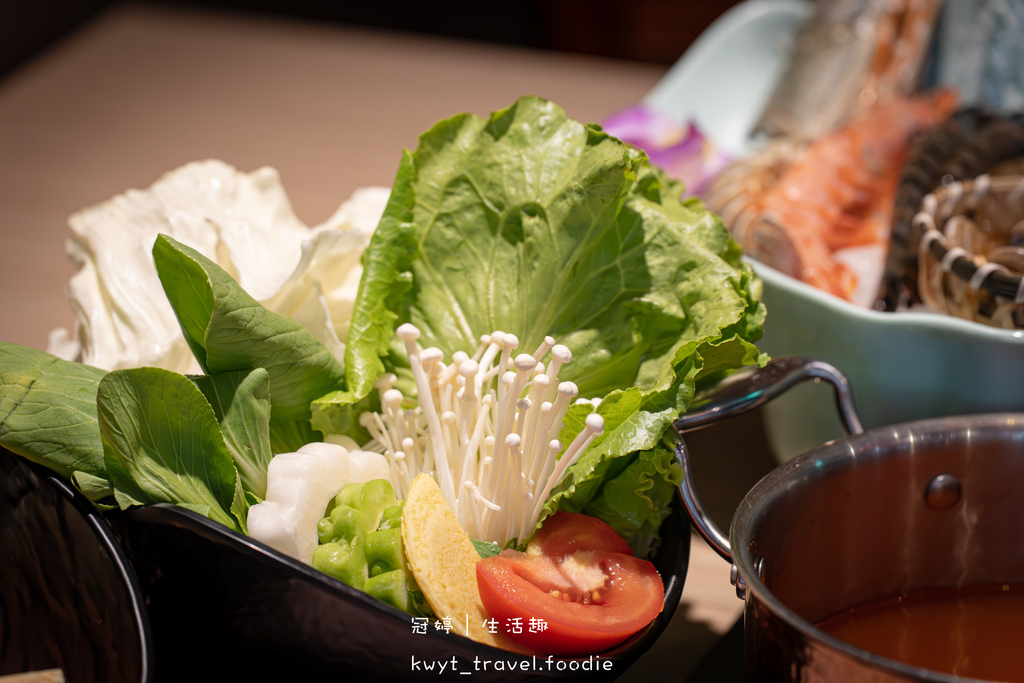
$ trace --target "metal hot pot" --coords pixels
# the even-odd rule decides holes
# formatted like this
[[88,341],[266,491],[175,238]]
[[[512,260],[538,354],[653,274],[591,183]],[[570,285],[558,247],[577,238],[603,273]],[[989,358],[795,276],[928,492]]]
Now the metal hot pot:
[[[890,426],[863,432],[852,405],[847,380],[834,368],[819,361],[785,357],[760,370],[740,375],[674,424],[680,437],[676,453],[686,472],[682,492],[692,523],[713,549],[732,564],[733,583],[744,602],[745,677],[753,681],[873,681],[962,681],[969,680],[911,666],[849,645],[815,626],[820,620],[870,601],[936,588],[1024,583],[1024,536],[1020,533],[1024,512],[1024,413],[946,417]],[[728,537],[711,522],[697,496],[683,435],[712,421],[755,408],[804,379],[824,380],[834,385],[847,437],[821,445],[771,472],[751,490],[736,510]]]

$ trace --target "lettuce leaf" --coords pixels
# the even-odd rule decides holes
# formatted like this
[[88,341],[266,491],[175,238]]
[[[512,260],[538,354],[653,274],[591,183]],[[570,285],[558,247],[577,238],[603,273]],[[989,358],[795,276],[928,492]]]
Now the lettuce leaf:
[[[394,338],[396,326],[409,321],[421,329],[420,345],[439,347],[449,358],[457,349],[473,354],[481,335],[497,330],[517,334],[522,350],[529,353],[549,334],[570,348],[574,357],[558,377],[578,384],[582,396],[599,398],[606,431],[577,463],[549,501],[546,513],[560,506],[581,508],[592,502],[604,511],[622,507],[613,501],[629,482],[652,482],[651,506],[665,509],[665,492],[679,476],[654,453],[671,421],[688,407],[698,381],[710,381],[741,365],[766,361],[753,344],[761,335],[765,307],[757,300],[758,282],[720,220],[696,200],[681,201],[682,187],[649,163],[643,153],[604,133],[599,127],[573,121],[556,105],[537,97],[525,97],[486,118],[464,114],[442,121],[421,136],[417,150],[404,154],[388,207],[363,258],[364,269],[346,348],[346,389],[314,401],[314,425],[325,430],[349,428],[381,372],[406,373],[400,343]],[[639,545],[653,545],[652,520],[623,512]],[[573,406],[561,436],[569,444],[593,405]]]
[[609,477],[593,497],[583,495],[567,498],[560,508],[572,512],[579,512],[599,518],[613,526],[639,557],[649,556],[657,546],[659,529],[668,512],[676,487],[682,482],[683,472],[675,461],[673,451],[663,447],[637,452],[634,457],[624,457],[605,461],[606,466],[614,465],[618,471]]

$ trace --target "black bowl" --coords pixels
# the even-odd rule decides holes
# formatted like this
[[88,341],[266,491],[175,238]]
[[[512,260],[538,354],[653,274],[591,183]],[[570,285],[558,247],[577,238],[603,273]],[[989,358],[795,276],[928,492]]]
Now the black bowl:
[[152,681],[153,651],[149,623],[139,585],[110,529],[85,498],[59,476],[0,448],[0,675],[62,668],[67,682],[127,683]]
[[475,681],[522,681],[570,678],[601,681],[614,679],[648,650],[668,624],[679,601],[688,564],[690,532],[678,494],[671,514],[662,525],[662,541],[655,563],[665,582],[665,608],[653,623],[625,643],[600,655],[571,659],[520,656],[429,627],[426,633],[414,632],[412,617],[239,533],[185,509],[164,504],[106,514],[141,580],[152,620],[156,645],[157,681],[236,680],[314,680],[314,676],[376,680],[398,680],[467,674]]

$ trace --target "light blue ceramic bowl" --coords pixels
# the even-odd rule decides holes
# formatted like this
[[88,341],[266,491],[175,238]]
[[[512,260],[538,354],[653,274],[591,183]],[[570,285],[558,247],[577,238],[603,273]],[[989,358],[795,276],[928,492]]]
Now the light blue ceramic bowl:
[[[1003,330],[949,316],[927,313],[887,313],[861,308],[798,281],[760,263],[751,261],[764,284],[763,300],[768,311],[765,333],[759,348],[773,356],[798,355],[814,357],[832,363],[850,379],[855,406],[866,429],[927,418],[972,413],[1024,411],[1024,331]],[[765,406],[765,428],[776,459],[784,461],[842,434],[829,386],[804,383]]]
[[[866,429],[919,419],[969,413],[1024,411],[1024,332],[998,329],[942,315],[918,313],[885,313],[864,309],[824,293],[757,262],[751,261],[764,283],[763,299],[768,309],[765,335],[759,346],[772,356],[803,355],[829,361],[849,377],[857,410]],[[694,118],[718,145],[735,155],[753,151],[758,143],[748,137],[783,70],[794,38],[811,13],[811,4],[804,0],[749,0],[732,8],[708,28],[643,102],[681,122]],[[765,407],[766,430],[773,453],[780,462],[841,435],[830,387],[803,384]]]
[[785,67],[796,35],[813,12],[809,0],[748,0],[732,7],[702,33],[694,43],[644,99],[643,103],[682,124],[692,120],[726,153],[737,156],[750,152],[756,144],[749,136]]

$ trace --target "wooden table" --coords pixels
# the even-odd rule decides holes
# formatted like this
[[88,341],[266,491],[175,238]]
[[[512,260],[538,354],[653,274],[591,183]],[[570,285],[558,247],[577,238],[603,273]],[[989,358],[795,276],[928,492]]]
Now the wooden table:
[[[0,339],[45,349],[50,329],[75,325],[64,291],[74,266],[63,256],[69,214],[131,188],[146,188],[164,173],[194,159],[219,158],[247,172],[266,165],[278,168],[298,216],[312,226],[324,219],[359,186],[391,184],[403,147],[415,148],[417,135],[436,121],[466,110],[483,116],[529,92],[558,102],[574,118],[595,122],[642,99],[666,71],[657,66],[405,35],[122,5],[0,83],[0,224],[4,257],[0,275]],[[657,645],[622,680],[683,679],[739,616],[742,606],[728,580],[729,566],[696,538],[681,606],[673,623]],[[709,506],[721,524],[727,525],[733,508],[750,486],[771,467],[758,413],[727,430],[714,428],[693,436],[695,468]]]

